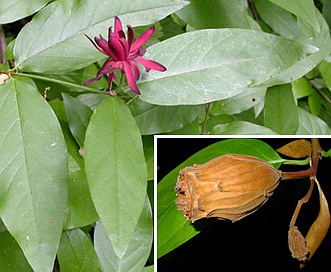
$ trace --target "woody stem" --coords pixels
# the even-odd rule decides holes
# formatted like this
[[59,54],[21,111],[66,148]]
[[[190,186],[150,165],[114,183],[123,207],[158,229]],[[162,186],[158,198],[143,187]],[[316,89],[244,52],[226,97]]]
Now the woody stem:
[[315,154],[313,154],[312,159],[312,163],[310,168],[306,170],[290,172],[282,172],[281,175],[281,180],[299,179],[302,178],[314,176],[316,175],[318,164],[319,159],[319,155]]
[[311,166],[309,169],[301,171],[293,172],[286,172],[282,173],[282,175],[281,179],[295,179],[299,178],[310,177],[310,185],[309,189],[307,193],[303,198],[298,201],[296,208],[292,216],[290,223],[290,228],[294,227],[299,213],[303,204],[307,203],[311,196],[313,189],[317,171],[318,163],[320,155],[323,151],[319,144],[319,143],[318,139],[312,139],[311,144],[312,142],[312,153]]
[[323,151],[319,144],[319,143],[318,139],[313,139],[311,140],[312,146],[312,154],[311,165],[309,169],[300,171],[288,172],[282,172],[281,180],[297,179],[316,176],[318,166],[318,162],[320,157],[320,155]]
[[310,187],[307,193],[303,198],[298,201],[296,208],[292,216],[290,223],[290,227],[292,227],[294,226],[302,205],[308,202],[308,200],[309,200],[313,190],[315,177],[310,177]]

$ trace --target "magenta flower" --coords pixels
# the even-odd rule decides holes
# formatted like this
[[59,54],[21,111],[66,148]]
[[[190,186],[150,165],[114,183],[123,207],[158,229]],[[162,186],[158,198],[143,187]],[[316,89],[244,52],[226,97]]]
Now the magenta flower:
[[87,36],[87,37],[92,43],[98,51],[108,56],[109,57],[98,71],[96,77],[84,83],[84,85],[88,85],[100,79],[104,75],[108,74],[108,86],[111,95],[116,95],[111,89],[113,80],[118,80],[114,74],[115,70],[119,69],[121,73],[125,75],[129,86],[132,91],[139,95],[140,92],[136,84],[136,82],[140,77],[139,69],[136,63],[137,62],[144,66],[148,73],[151,69],[159,71],[165,71],[166,69],[164,66],[154,61],[145,59],[141,57],[146,51],[145,49],[141,48],[152,36],[155,30],[154,26],[150,28],[145,32],[134,42],[134,32],[131,26],[127,25],[128,31],[128,37],[127,41],[124,31],[122,29],[122,25],[119,18],[115,16],[114,25],[114,32],[112,31],[112,27],[109,27],[108,34],[108,41],[101,36],[94,38],[94,41]]

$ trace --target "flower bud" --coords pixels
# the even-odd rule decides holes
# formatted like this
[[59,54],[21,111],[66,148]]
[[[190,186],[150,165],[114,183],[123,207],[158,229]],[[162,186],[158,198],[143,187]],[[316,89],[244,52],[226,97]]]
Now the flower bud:
[[185,217],[193,222],[204,217],[217,217],[221,219],[228,219],[234,222],[252,213],[262,206],[272,194],[279,182],[281,176],[281,172],[277,170],[270,164],[258,158],[247,155],[233,154],[229,154],[218,157],[200,165],[194,165],[191,167],[186,167],[180,171],[175,189],[178,197],[175,202],[180,210],[184,213]]

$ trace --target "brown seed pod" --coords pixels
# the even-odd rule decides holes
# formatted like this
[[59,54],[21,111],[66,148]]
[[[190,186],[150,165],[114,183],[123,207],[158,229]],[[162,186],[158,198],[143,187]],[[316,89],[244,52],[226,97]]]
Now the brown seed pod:
[[308,251],[306,245],[306,240],[296,226],[292,226],[289,230],[288,235],[288,240],[289,248],[292,254],[292,257],[297,259],[300,261],[304,261],[307,259]]
[[234,222],[252,213],[262,206],[272,194],[279,182],[281,175],[281,171],[276,170],[272,165],[258,158],[247,155],[233,154],[229,154],[218,157],[200,165],[194,165],[191,167],[186,167],[180,171],[175,189],[178,197],[175,201],[178,207],[184,214],[187,219],[193,222],[204,217],[217,217],[221,219],[228,219]]

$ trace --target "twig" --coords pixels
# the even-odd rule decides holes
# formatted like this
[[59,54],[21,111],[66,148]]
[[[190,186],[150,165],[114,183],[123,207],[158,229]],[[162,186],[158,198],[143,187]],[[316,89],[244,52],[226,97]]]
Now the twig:
[[312,85],[313,88],[316,92],[317,90],[317,92],[321,97],[322,95],[322,99],[323,97],[327,102],[328,103],[331,105],[331,99],[326,96],[323,92],[314,86]]
[[310,168],[306,170],[290,172],[282,172],[281,180],[288,180],[297,179],[314,176],[316,175],[319,157],[319,155],[313,155],[312,158],[312,164]]
[[290,227],[294,227],[296,222],[296,220],[301,209],[302,205],[308,202],[310,198],[314,187],[314,183],[315,177],[310,177],[310,185],[309,189],[307,193],[303,198],[298,201],[296,208],[292,216],[290,223]]
[[2,25],[0,23],[0,62],[1,64],[5,64],[6,62],[6,42],[4,33]]
[[205,116],[201,131],[201,135],[203,135],[205,131],[207,121],[210,107],[211,103],[207,103],[205,107]]
[[87,92],[91,93],[106,94],[105,92],[100,90],[91,88],[86,86],[80,85],[73,83],[60,80],[52,78],[41,76],[42,75],[33,74],[21,73],[17,72],[15,73],[11,73],[11,76],[26,77],[39,80],[51,82],[59,84],[64,86],[76,88],[82,92],[86,91]]
[[253,16],[253,17],[256,21],[260,20],[258,18],[258,15],[255,7],[253,3],[253,0],[248,0],[248,4],[250,9],[251,9]]
[[311,140],[312,146],[312,154],[311,167],[307,170],[302,171],[292,172],[292,178],[290,174],[290,172],[286,174],[286,178],[284,179],[299,178],[304,177],[304,175],[309,176],[310,178],[310,187],[307,193],[303,198],[298,201],[297,205],[290,222],[290,228],[295,226],[295,223],[299,213],[303,204],[307,203],[311,196],[313,189],[317,171],[318,163],[320,156],[320,155],[323,151],[319,143],[318,139],[313,139]]
[[312,149],[311,164],[310,168],[306,170],[291,172],[282,172],[281,180],[298,179],[308,177],[315,177],[317,172],[318,164],[320,156],[323,151],[319,143],[318,139],[312,139],[311,141],[312,145]]

